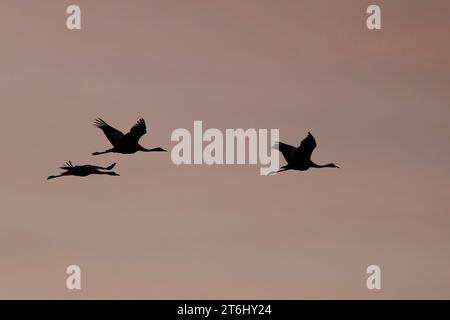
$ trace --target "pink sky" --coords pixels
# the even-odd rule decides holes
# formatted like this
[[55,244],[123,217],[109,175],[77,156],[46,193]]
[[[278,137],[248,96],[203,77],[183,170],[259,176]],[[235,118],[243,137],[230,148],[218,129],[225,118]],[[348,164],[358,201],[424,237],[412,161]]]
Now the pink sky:
[[[372,32],[365,27],[366,7],[374,1],[349,0],[343,1],[194,0],[122,1],[2,0],[0,4],[1,78],[0,138],[2,147],[0,219],[0,298],[118,298],[159,299],[269,298],[284,299],[321,298],[450,298],[450,201],[450,154],[449,147],[450,55],[448,1],[375,1],[382,7],[382,31]],[[259,176],[259,166],[174,166],[169,153],[91,156],[92,152],[108,148],[108,141],[91,123],[98,117],[125,131],[140,117],[144,117],[150,132],[140,141],[146,146],[174,147],[169,137],[175,128],[192,128],[194,120],[202,120],[205,128],[279,128],[282,141],[295,145],[311,130],[319,144],[312,158],[319,163],[336,162],[342,169],[289,172],[271,177]],[[47,176],[58,172],[58,166],[67,161],[105,165],[116,162],[120,177],[97,176],[46,181]],[[82,291],[75,292],[65,289],[66,267],[72,263],[82,266]],[[67,31],[65,8],[74,2],[82,8],[82,31]],[[373,263],[382,266],[382,291],[367,290],[365,268]]]

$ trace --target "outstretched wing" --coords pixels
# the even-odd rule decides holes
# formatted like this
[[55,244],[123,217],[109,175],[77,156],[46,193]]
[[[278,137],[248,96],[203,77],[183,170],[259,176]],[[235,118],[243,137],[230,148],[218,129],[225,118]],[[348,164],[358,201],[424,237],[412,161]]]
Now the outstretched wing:
[[111,170],[115,167],[116,163],[113,163],[113,164],[107,167],[96,166],[92,166],[95,167],[96,169],[107,170]]
[[107,138],[113,146],[117,146],[122,138],[123,137],[123,133],[107,124],[105,121],[100,118],[98,118],[94,123],[94,125],[102,130]]
[[132,128],[131,128],[129,133],[127,133],[127,138],[136,143],[137,143],[142,136],[147,133],[146,127],[145,120],[141,118],[140,118]]
[[274,148],[279,150],[283,155],[283,156],[288,163],[290,163],[293,159],[295,154],[296,148],[290,145],[280,142],[279,142],[274,145]]
[[65,163],[61,168],[60,166],[60,169],[67,170],[69,170],[73,168],[74,167],[70,160],[69,161]]
[[295,157],[304,161],[310,161],[311,157],[311,155],[313,151],[317,145],[315,139],[309,131],[307,137],[302,140],[300,145],[298,149],[296,151]]

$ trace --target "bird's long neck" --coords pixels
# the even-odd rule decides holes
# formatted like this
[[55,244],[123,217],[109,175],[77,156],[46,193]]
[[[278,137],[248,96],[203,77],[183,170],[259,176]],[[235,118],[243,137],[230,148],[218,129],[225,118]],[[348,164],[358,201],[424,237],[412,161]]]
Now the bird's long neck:
[[330,167],[334,167],[334,165],[332,163],[321,165],[315,163],[311,161],[311,167],[314,168],[321,168]]
[[145,152],[161,152],[166,151],[166,150],[159,147],[154,148],[150,149],[144,148],[146,147],[138,146],[140,147],[139,150]]

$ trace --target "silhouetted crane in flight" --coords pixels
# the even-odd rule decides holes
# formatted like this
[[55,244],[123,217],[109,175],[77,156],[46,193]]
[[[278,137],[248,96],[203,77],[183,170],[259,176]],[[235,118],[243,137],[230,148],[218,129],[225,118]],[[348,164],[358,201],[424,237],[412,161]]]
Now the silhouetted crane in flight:
[[340,168],[333,163],[323,165],[319,165],[315,163],[311,160],[311,155],[313,151],[317,145],[315,139],[309,131],[307,137],[302,140],[300,146],[296,148],[290,145],[280,142],[274,145],[274,148],[279,150],[283,155],[286,161],[287,161],[287,165],[283,166],[277,171],[272,173],[277,173],[282,172],[288,170],[297,170],[304,171],[310,168],[323,168],[327,167],[334,168]]
[[83,165],[75,166],[69,161],[63,166],[59,168],[66,171],[58,175],[53,175],[48,177],[47,180],[59,177],[68,176],[76,176],[83,177],[88,176],[93,174],[104,175],[118,176],[120,175],[112,171],[111,170],[115,167],[115,163],[105,168],[104,167],[89,165]]
[[138,151],[149,152],[164,152],[168,150],[166,150],[159,147],[151,149],[147,149],[138,144],[139,140],[143,135],[147,133],[145,121],[141,117],[137,122],[130,130],[127,134],[124,134],[120,131],[108,125],[105,121],[99,118],[95,121],[94,125],[102,130],[107,138],[114,147],[102,152],[96,152],[92,155],[97,155],[101,154],[110,153],[132,154]]

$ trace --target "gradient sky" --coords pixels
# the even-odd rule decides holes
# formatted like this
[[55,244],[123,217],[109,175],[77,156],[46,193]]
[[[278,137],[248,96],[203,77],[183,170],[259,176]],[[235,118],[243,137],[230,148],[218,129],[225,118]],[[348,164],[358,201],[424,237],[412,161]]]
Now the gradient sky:
[[[0,137],[2,146],[0,190],[0,298],[112,298],[185,299],[254,298],[291,299],[314,298],[450,298],[450,152],[449,148],[450,84],[449,0],[344,1],[194,0],[122,1],[2,0],[0,4],[1,78]],[[145,118],[150,132],[140,141],[146,146],[174,147],[169,137],[175,128],[192,128],[194,120],[202,120],[205,128],[279,128],[282,141],[296,145],[311,130],[319,144],[312,158],[319,163],[335,162],[342,168],[289,172],[270,177],[259,176],[259,166],[174,166],[169,153],[91,156],[92,152],[106,149],[108,141],[91,123],[99,115],[116,128],[126,131],[140,117]],[[45,180],[48,175],[60,172],[57,167],[66,161],[104,165],[116,162],[120,177],[99,176]],[[374,2],[382,6],[382,31],[372,32],[365,27],[366,7]],[[82,30],[73,32],[65,29],[66,7],[76,2],[82,8]],[[65,289],[66,266],[77,263],[82,269],[82,290],[77,292]],[[369,291],[366,287],[366,267],[372,263],[382,266],[382,291]]]

